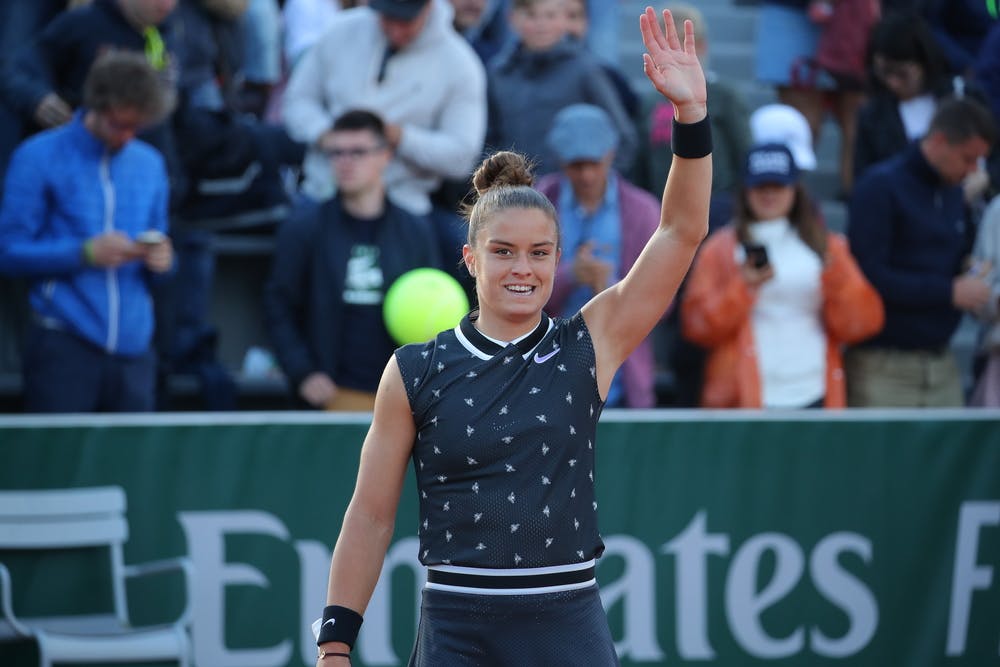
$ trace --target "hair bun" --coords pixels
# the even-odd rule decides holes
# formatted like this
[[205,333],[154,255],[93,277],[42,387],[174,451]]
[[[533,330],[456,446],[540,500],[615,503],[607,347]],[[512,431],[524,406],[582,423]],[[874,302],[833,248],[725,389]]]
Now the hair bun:
[[499,187],[530,186],[535,182],[531,171],[532,165],[523,155],[510,151],[501,151],[491,155],[484,159],[473,175],[472,182],[474,188],[480,197],[489,190]]

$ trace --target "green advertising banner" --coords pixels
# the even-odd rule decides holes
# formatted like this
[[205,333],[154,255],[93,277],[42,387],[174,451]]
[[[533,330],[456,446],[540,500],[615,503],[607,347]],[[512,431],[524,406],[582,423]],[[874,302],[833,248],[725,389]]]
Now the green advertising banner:
[[[608,411],[600,425],[597,476],[600,521],[607,550],[597,569],[602,596],[623,665],[967,666],[1000,665],[1000,413],[987,411],[795,413]],[[280,412],[232,415],[157,415],[145,417],[11,418],[0,420],[0,489],[11,490],[113,485],[125,490],[130,534],[125,553],[126,564],[187,555],[195,566],[190,596],[194,661],[200,667],[297,667],[314,664],[316,651],[308,626],[324,606],[329,559],[352,490],[366,418]],[[417,494],[410,478],[398,513],[396,534],[355,650],[353,664],[367,667],[407,664],[424,574],[416,559]],[[32,575],[30,562],[13,584],[16,609],[55,595],[81,600],[92,594],[50,576]],[[135,593],[129,598],[135,617],[148,619],[184,605],[185,591],[176,586]],[[33,665],[31,654],[0,643],[0,665]]]

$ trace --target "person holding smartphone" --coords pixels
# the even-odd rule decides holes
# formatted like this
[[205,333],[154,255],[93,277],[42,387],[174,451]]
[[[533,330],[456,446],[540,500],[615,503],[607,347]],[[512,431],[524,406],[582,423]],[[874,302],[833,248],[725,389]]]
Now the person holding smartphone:
[[152,344],[154,332],[153,287],[169,277],[175,258],[168,232],[168,175],[162,155],[135,134],[163,119],[170,109],[172,95],[142,52],[108,50],[95,60],[83,85],[83,105],[70,122],[44,131],[23,142],[12,156],[0,209],[0,273],[24,279],[29,283],[30,320],[22,354],[24,412],[37,413],[145,412],[155,410],[157,360]]
[[841,355],[841,345],[862,340],[880,331],[884,317],[881,299],[859,269],[843,236],[826,230],[799,178],[799,172],[790,150],[783,144],[758,144],[748,152],[733,221],[706,241],[693,267],[681,307],[682,331],[686,338],[708,349],[700,405],[715,408],[776,408],[845,407],[846,393]]

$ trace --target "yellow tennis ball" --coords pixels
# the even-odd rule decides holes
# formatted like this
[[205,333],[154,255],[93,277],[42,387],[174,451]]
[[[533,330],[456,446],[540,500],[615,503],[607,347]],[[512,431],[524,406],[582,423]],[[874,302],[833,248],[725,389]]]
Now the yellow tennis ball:
[[456,279],[442,270],[426,267],[411,270],[402,275],[390,286],[385,295],[383,306],[383,319],[388,332],[399,345],[429,341],[441,331],[453,328],[469,310],[469,303],[465,291]]

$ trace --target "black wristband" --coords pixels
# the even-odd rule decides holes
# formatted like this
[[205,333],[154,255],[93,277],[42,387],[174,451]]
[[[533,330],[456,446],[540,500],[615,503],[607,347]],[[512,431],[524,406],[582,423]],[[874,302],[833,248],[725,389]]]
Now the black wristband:
[[710,120],[707,114],[703,119],[694,123],[686,124],[679,123],[675,117],[672,121],[671,148],[674,156],[689,159],[696,159],[705,157],[711,154],[713,147]]
[[321,626],[317,638],[317,645],[329,642],[342,642],[353,648],[364,617],[351,609],[337,605],[331,605],[324,608]]

